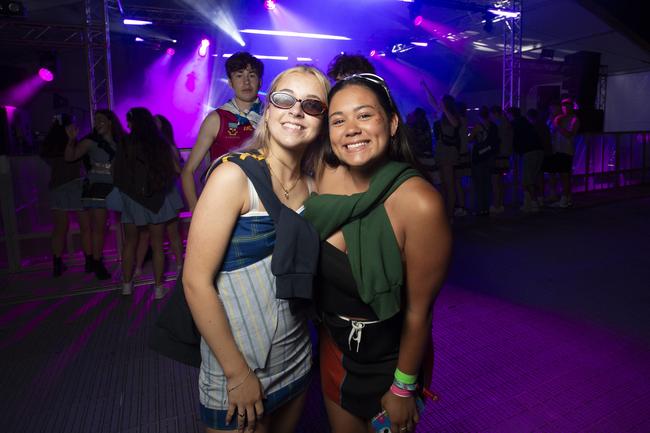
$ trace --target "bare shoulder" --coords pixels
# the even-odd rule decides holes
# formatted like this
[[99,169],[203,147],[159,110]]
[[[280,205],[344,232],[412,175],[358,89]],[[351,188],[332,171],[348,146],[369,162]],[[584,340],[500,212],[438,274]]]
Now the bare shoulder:
[[216,136],[219,130],[221,122],[221,118],[216,110],[209,113],[202,122],[201,127],[200,133],[206,134],[212,136]]
[[439,192],[428,182],[419,176],[415,176],[407,180],[401,185],[397,189],[386,201],[386,207],[389,215],[393,215],[400,220],[417,220],[424,219],[429,220],[438,218],[445,215],[444,202]]
[[247,178],[243,170],[235,163],[225,161],[222,162],[210,172],[209,176],[206,183],[206,189],[210,188],[212,184],[215,185],[219,188],[232,188],[241,189],[247,186]]

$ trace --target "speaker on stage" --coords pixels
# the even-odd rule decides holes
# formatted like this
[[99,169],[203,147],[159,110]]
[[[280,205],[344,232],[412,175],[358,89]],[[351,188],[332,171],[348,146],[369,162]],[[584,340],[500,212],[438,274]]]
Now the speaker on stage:
[[562,87],[564,92],[575,98],[581,110],[595,109],[598,87],[600,60],[601,54],[596,52],[581,51],[576,53],[565,56],[564,65],[564,79],[562,83]]

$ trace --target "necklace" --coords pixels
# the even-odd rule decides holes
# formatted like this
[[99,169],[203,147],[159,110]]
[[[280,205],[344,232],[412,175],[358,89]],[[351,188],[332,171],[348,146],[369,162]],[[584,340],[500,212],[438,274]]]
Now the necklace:
[[271,167],[271,164],[267,162],[267,165],[269,168],[270,173],[272,177],[275,177],[284,193],[285,200],[289,200],[289,193],[297,186],[298,182],[302,179],[302,175],[299,175],[292,185],[288,188],[285,187],[278,176],[274,173]]

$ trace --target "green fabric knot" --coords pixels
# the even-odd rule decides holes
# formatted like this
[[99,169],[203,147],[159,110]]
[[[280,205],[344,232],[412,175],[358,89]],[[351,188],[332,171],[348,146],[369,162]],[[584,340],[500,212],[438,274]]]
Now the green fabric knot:
[[399,312],[401,304],[401,291],[404,281],[401,252],[384,206],[385,201],[403,182],[419,173],[408,164],[391,161],[379,169],[372,177],[367,191],[347,196],[330,194],[312,195],[305,203],[305,218],[311,222],[324,240],[340,229],[343,233],[348,251],[348,257],[361,299],[371,307],[380,320],[384,320]]

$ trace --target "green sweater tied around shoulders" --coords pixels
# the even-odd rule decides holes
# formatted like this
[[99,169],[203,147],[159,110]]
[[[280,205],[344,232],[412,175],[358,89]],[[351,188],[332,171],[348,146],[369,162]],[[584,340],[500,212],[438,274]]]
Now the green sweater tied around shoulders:
[[406,180],[420,174],[407,163],[389,161],[372,176],[368,191],[351,195],[313,194],[305,203],[305,218],[312,223],[320,235],[321,240],[325,240],[341,228],[348,251],[348,257],[361,299],[372,308],[380,320],[388,319],[400,311],[401,303],[401,289],[404,283],[404,279],[401,252],[384,206],[385,200]]

